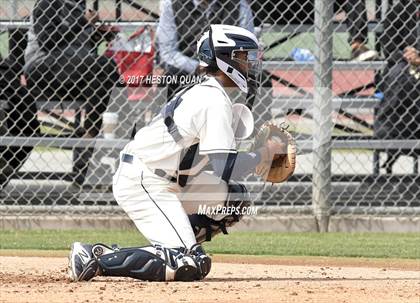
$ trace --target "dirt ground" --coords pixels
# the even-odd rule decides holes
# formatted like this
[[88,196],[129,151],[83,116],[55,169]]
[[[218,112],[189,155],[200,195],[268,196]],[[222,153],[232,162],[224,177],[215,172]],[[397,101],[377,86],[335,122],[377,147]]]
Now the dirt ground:
[[98,277],[90,282],[70,283],[66,276],[67,259],[63,257],[18,257],[0,256],[0,302],[119,302],[253,302],[348,302],[378,303],[383,302],[398,303],[420,302],[420,263],[415,261],[379,261],[318,258],[242,257],[226,256],[215,256],[212,271],[204,281],[191,283],[187,282],[144,282],[126,278],[116,278]]

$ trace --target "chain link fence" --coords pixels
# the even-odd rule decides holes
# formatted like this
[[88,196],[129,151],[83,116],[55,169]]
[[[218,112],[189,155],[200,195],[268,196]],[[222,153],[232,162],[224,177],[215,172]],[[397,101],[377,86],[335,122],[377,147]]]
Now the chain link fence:
[[[287,124],[296,137],[299,151],[295,175],[281,185],[266,184],[252,175],[245,180],[251,191],[259,194],[254,204],[274,212],[316,215],[321,230],[327,229],[328,217],[333,214],[348,215],[356,214],[418,216],[420,208],[420,179],[419,175],[420,127],[419,3],[413,0],[387,1],[358,0],[326,1],[295,0],[291,1],[258,0],[222,1],[165,0],[159,1],[78,1],[74,0],[28,1],[0,0],[0,163],[0,206],[2,215],[48,213],[113,215],[122,212],[115,203],[111,191],[112,176],[119,162],[119,152],[130,138],[134,125],[138,129],[151,121],[176,87],[194,80],[197,64],[194,51],[197,39],[211,22],[238,25],[249,29],[255,33],[264,49],[261,95],[248,97],[247,101],[252,107],[257,127],[267,120]],[[171,83],[172,75],[183,76],[182,83]],[[249,140],[240,143],[246,148]]]

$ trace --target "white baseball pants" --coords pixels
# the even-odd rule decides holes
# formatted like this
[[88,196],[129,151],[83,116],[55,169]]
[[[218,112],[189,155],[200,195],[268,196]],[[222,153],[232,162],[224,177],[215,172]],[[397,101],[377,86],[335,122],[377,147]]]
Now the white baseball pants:
[[203,172],[191,180],[187,186],[183,188],[172,182],[155,174],[138,159],[133,156],[133,163],[121,162],[113,178],[113,193],[117,202],[124,210],[139,230],[152,244],[157,244],[169,248],[185,247],[189,250],[196,242],[194,233],[192,229],[187,215],[197,213],[200,205],[214,206],[223,205],[227,197],[228,188],[224,181],[208,172]]

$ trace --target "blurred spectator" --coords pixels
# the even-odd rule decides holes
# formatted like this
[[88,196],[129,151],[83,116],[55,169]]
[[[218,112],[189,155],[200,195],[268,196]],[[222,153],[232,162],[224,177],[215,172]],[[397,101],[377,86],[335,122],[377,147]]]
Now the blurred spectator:
[[[312,25],[314,22],[314,0],[293,0],[289,1],[269,0],[252,0],[252,8],[256,16],[255,24],[258,26],[264,23],[275,24],[308,24]],[[377,51],[369,50],[366,46],[368,35],[368,27],[367,14],[365,0],[336,0],[328,3],[333,3],[335,12],[342,10],[346,13],[346,21],[349,33],[349,42],[352,52],[351,56],[353,60],[362,61],[374,59],[377,55]]]
[[[84,0],[36,0],[31,17],[31,27],[28,34],[28,44],[25,55],[26,61],[25,70],[28,86],[33,96],[38,99],[51,100],[55,99],[77,101],[83,101],[82,109],[86,112],[84,124],[84,129],[79,129],[75,135],[90,138],[96,137],[100,130],[102,122],[102,114],[106,109],[112,89],[118,78],[118,74],[116,66],[112,59],[97,55],[96,50],[99,43],[103,40],[105,28],[94,26],[99,19],[98,14],[94,11],[86,9],[86,4]],[[83,184],[89,161],[93,152],[93,148],[76,148],[74,154],[74,168],[76,172],[75,184]]]
[[384,30],[381,40],[382,47],[387,64],[383,76],[383,80],[379,87],[384,92],[384,99],[377,111],[377,115],[375,121],[375,133],[377,137],[389,139],[420,139],[420,82],[419,78],[420,74],[420,56],[419,58],[420,44],[419,1],[401,0],[392,6],[388,12],[384,21]]
[[[160,9],[160,18],[157,33],[158,48],[161,63],[168,75],[191,75],[199,73],[199,68],[198,61],[196,57],[196,44],[200,37],[208,28],[209,24],[224,24],[240,26],[254,33],[254,25],[252,12],[247,0],[161,0]],[[179,84],[172,84],[168,86],[168,96],[172,96],[175,91],[179,88]]]
[[418,8],[420,1],[410,0],[400,0],[390,8],[383,23],[384,31],[381,37],[381,44],[384,55],[388,62],[389,66],[395,65],[403,60],[402,54],[407,47],[414,47],[418,49],[419,43],[418,36],[419,38],[419,32],[418,23],[419,19],[418,15],[419,13]]
[[404,49],[403,58],[411,65],[410,70],[410,74],[416,76],[418,73],[418,71],[417,71],[420,64],[420,61],[419,50],[414,47],[409,46]]
[[[35,135],[39,129],[39,124],[37,118],[37,109],[34,100],[30,95],[25,87],[21,85],[21,78],[24,62],[23,57],[23,53],[26,43],[23,38],[24,32],[16,29],[9,37],[9,44],[10,52],[7,58],[0,60],[0,136],[10,136],[29,137]],[[10,179],[19,169],[24,163],[33,147],[27,146],[0,146],[0,191],[5,188]]]

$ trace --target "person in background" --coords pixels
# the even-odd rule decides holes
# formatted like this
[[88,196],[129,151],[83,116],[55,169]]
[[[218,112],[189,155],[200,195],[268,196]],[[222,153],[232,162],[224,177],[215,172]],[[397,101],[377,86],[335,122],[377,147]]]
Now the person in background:
[[[265,23],[272,24],[308,24],[312,25],[314,22],[314,0],[293,0],[289,1],[267,0],[252,0],[252,6],[255,16],[255,25],[260,26]],[[361,61],[371,60],[377,57],[377,52],[373,50],[368,49],[366,45],[368,41],[368,26],[366,6],[365,0],[337,0],[329,2],[334,5],[335,13],[341,10],[346,13],[346,23],[348,28],[349,36],[348,42],[351,48],[351,56],[352,60]]]
[[[102,122],[102,114],[106,109],[112,90],[119,77],[116,65],[113,60],[97,54],[96,49],[100,42],[109,37],[109,33],[103,25],[99,27],[95,25],[99,20],[98,13],[87,8],[84,0],[37,0],[34,6],[31,17],[31,25],[28,35],[28,44],[25,54],[26,65],[24,69],[29,89],[34,98],[42,98],[78,101],[82,101],[81,109],[84,109],[86,114],[83,129],[76,130],[75,136],[87,138],[93,138],[97,136],[100,130]],[[93,148],[75,148],[74,155],[74,169],[76,173],[74,184],[83,185],[88,168],[89,160],[93,153]]]
[[419,1],[414,1],[403,0],[393,5],[388,12],[384,21],[384,30],[381,40],[382,49],[387,63],[383,73],[383,78],[379,86],[384,95],[384,98],[377,110],[375,122],[375,134],[378,138],[385,139],[420,139],[420,101],[420,84],[419,80],[420,68],[420,59],[419,54],[420,46],[419,31],[420,33],[419,12]]
[[[24,60],[23,54],[26,46],[26,42],[24,38],[26,31],[21,29],[17,29],[9,33],[9,47],[10,51],[7,57],[2,60],[0,56],[0,136],[9,136],[30,137],[39,134],[39,123],[37,119],[37,109],[35,101],[21,81],[23,72]],[[0,146],[0,192],[6,187],[10,180],[18,171],[22,167],[33,148],[32,146],[9,146]]]

